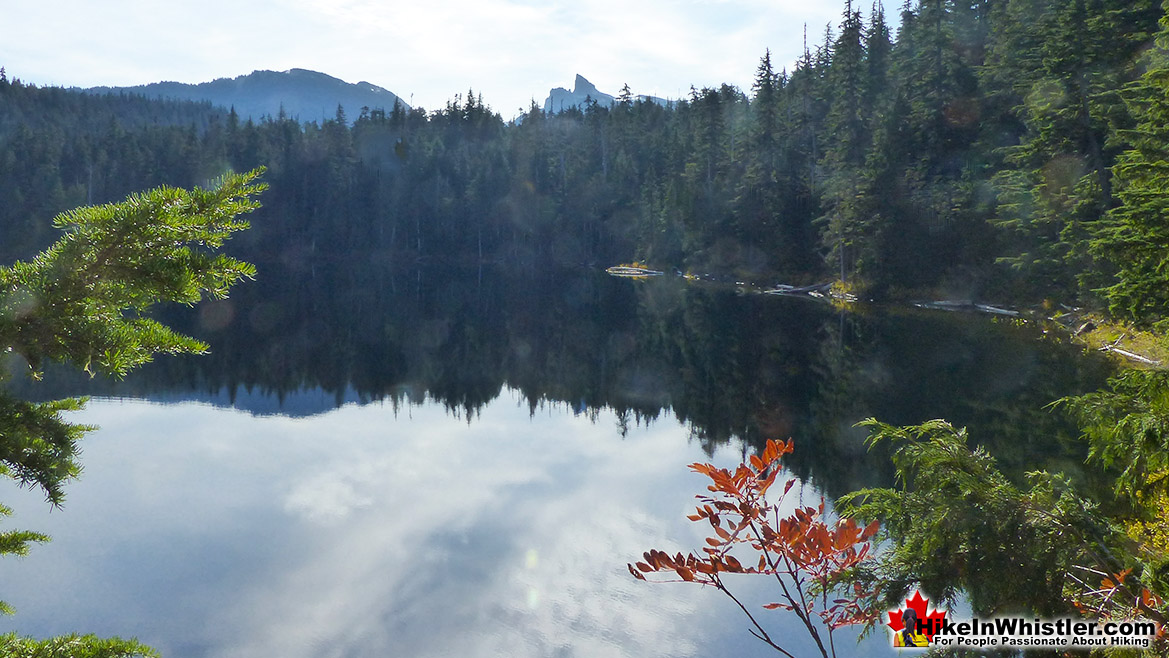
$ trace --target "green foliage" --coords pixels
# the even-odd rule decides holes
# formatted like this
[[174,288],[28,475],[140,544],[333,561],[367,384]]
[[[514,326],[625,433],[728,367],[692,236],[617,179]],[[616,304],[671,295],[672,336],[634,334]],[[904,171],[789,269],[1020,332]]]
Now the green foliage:
[[1090,286],[1103,275],[1087,243],[1102,216],[1115,204],[1112,175],[1120,143],[1114,133],[1132,120],[1117,91],[1139,74],[1133,63],[1146,42],[1159,12],[1150,1],[1095,3],[1040,0],[1010,4],[1001,27],[1002,40],[996,43],[995,66],[983,76],[997,90],[999,101],[1009,98],[1016,104],[1011,111],[1021,127],[1017,144],[1003,144],[1004,165],[992,176],[1000,203],[993,222],[1008,233],[1013,244],[999,259],[1015,270],[1033,293],[1067,295],[1074,292],[1079,280]]
[[1169,372],[1128,370],[1109,381],[1109,389],[1058,400],[1055,404],[1067,408],[1077,419],[1090,448],[1089,459],[1119,472],[1116,482],[1116,493],[1130,498],[1169,492]]
[[1164,598],[1169,591],[1169,526],[1164,506],[1169,497],[1169,372],[1128,370],[1110,380],[1108,389],[1058,400],[1054,405],[1065,409],[1078,420],[1089,449],[1089,460],[1114,474],[1115,495],[1129,507],[1120,520],[1134,541],[1124,546],[1125,566],[1136,573],[1124,587],[1136,593],[1147,587],[1157,604],[1146,603],[1140,612],[1165,616]]
[[160,655],[155,650],[141,644],[136,640],[125,640],[118,638],[103,639],[92,635],[71,635],[42,640],[20,637],[13,633],[0,635],[0,653],[9,658],[156,658]]
[[[1132,135],[1134,103],[1117,92],[1141,74],[1139,53],[1155,29],[1159,12],[1151,1],[1015,0],[1011,2],[920,0],[905,4],[895,40],[878,4],[865,19],[854,2],[845,3],[843,20],[789,70],[776,72],[768,52],[761,59],[749,96],[726,84],[703,88],[664,107],[623,90],[618,103],[546,114],[534,105],[510,126],[470,90],[434,112],[400,106],[363,112],[350,127],[342,117],[302,125],[284,116],[246,123],[199,106],[157,105],[158,122],[144,122],[142,102],[95,99],[13,82],[0,85],[0,225],[10,229],[0,251],[13,258],[26,256],[49,242],[36,217],[169,182],[188,186],[229,165],[240,170],[266,165],[272,189],[264,211],[282,219],[245,238],[240,257],[295,259],[366,252],[379,261],[408,262],[429,259],[528,266],[610,264],[641,257],[684,271],[796,283],[846,277],[875,295],[912,294],[942,287],[975,297],[992,284],[997,292],[1067,298],[1110,284],[1111,269],[1129,263],[1106,242],[1137,255],[1141,230],[1096,231],[1096,223],[1121,200],[1113,191],[1112,166]],[[1126,270],[1122,279],[1142,285],[1113,305],[1119,313],[1141,299],[1156,299],[1156,277]]]
[[[41,543],[49,541],[49,537],[41,533],[22,530],[7,530],[0,533],[0,555],[12,555],[23,556],[28,554],[33,543]],[[0,601],[0,614],[10,615],[14,613],[14,609],[6,602]],[[12,515],[12,509],[0,504],[0,517],[7,517]]]
[[[78,441],[94,427],[66,422],[60,413],[80,409],[85,401],[75,398],[39,403],[27,402],[0,392],[0,475],[16,480],[22,487],[35,487],[42,490],[50,504],[57,507],[64,502],[64,484],[80,475],[81,467],[78,458]],[[27,555],[32,543],[47,542],[49,537],[40,533],[21,530],[0,531],[0,555]],[[12,608],[0,600],[0,613],[11,614]],[[0,517],[11,516],[11,509],[0,504]]]
[[43,490],[48,501],[58,507],[64,500],[63,484],[80,474],[77,443],[93,427],[65,422],[60,413],[80,409],[85,400],[75,398],[39,403],[27,402],[0,393],[0,475],[15,479],[21,486],[30,487],[35,486]]
[[[236,217],[259,207],[252,198],[266,187],[256,182],[260,169],[244,174],[226,174],[210,188],[188,191],[166,186],[132,196],[120,203],[80,208],[57,216],[53,221],[66,235],[34,258],[0,269],[0,344],[6,355],[19,354],[37,373],[44,360],[69,361],[91,373],[95,370],[119,376],[150,360],[155,353],[205,352],[205,344],[178,333],[144,315],[160,302],[178,302],[190,305],[207,298],[223,298],[237,281],[255,274],[253,265],[214,252],[234,233],[249,226]],[[22,486],[40,488],[54,507],[64,502],[64,484],[79,475],[78,442],[91,427],[67,422],[61,413],[80,409],[85,400],[75,398],[34,404],[0,392],[0,475],[16,480]],[[42,641],[0,635],[0,649],[6,656],[106,658],[157,655],[135,641],[71,635]],[[0,533],[0,554],[26,555],[32,543],[48,541],[47,535],[14,529]],[[11,509],[0,505],[0,516],[11,516]],[[13,609],[0,601],[0,612],[11,613]]]
[[1159,323],[1169,325],[1169,232],[1165,219],[1169,211],[1169,15],[1161,19],[1162,28],[1156,39],[1156,46],[1146,56],[1149,67],[1141,79],[1124,90],[1124,99],[1137,122],[1136,127],[1121,134],[1132,147],[1120,156],[1113,170],[1121,203],[1097,229],[1090,246],[1093,253],[1107,259],[1117,270],[1116,280],[1101,290],[1113,314],[1144,325]]
[[1114,533],[1098,519],[1093,503],[1077,496],[1065,477],[1044,472],[1028,473],[1028,489],[1010,483],[983,448],[968,448],[966,431],[939,420],[899,428],[868,419],[861,424],[870,428],[869,447],[889,445],[900,486],[896,489],[867,489],[845,495],[840,502],[842,514],[881,522],[884,533],[892,541],[870,577],[878,581],[889,603],[901,600],[914,583],[942,600],[953,602],[964,592],[978,615],[1022,609],[1029,613],[1056,615],[1071,609],[1064,596],[1072,566],[1108,564],[1102,547]]
[[855,248],[861,244],[867,212],[862,203],[861,187],[864,181],[861,171],[871,134],[865,121],[874,108],[865,106],[862,101],[868,98],[864,93],[865,54],[860,13],[852,10],[850,2],[840,26],[840,35],[833,44],[833,64],[828,74],[828,84],[833,92],[824,128],[832,138],[826,146],[821,162],[828,173],[821,188],[827,213],[817,221],[822,222],[821,241],[829,253],[828,259],[838,266],[840,280],[844,282],[855,265]]
[[157,353],[200,353],[207,349],[203,343],[175,332],[145,315],[158,302],[193,304],[205,298],[223,298],[232,284],[255,273],[253,265],[214,252],[231,234],[249,226],[236,217],[259,206],[252,198],[266,187],[255,182],[262,170],[248,173],[226,175],[209,189],[183,190],[166,186],[133,196],[121,203],[81,208],[57,216],[52,223],[67,232],[63,238],[33,259],[0,270],[0,343],[22,355],[36,371],[44,359],[70,361],[86,370],[121,375],[148,361]]

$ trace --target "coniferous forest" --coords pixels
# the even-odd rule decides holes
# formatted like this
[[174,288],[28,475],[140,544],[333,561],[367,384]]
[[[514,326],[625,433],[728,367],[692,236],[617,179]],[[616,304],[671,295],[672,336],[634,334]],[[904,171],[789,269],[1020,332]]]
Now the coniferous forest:
[[0,84],[0,187],[4,257],[27,256],[53,237],[44,219],[76,205],[110,201],[158,184],[197,185],[228,169],[268,168],[265,206],[240,251],[251,259],[329,258],[359,250],[382,262],[498,262],[527,267],[609,265],[637,258],[659,267],[771,282],[804,283],[836,279],[877,300],[931,291],[966,298],[1083,300],[1109,306],[1125,319],[1152,322],[1162,319],[1163,275],[1149,246],[1165,239],[1148,220],[1168,194],[1143,166],[1163,153],[1169,52],[1155,41],[1164,10],[1152,0],[1130,2],[1041,0],[957,3],[928,0],[903,8],[895,35],[883,10],[846,6],[839,24],[830,26],[791,68],[780,68],[764,53],[750,89],[704,87],[665,107],[621,94],[616,104],[548,114],[537,108],[507,123],[472,90],[439,108],[362,108],[358,116],[301,125],[281,115],[243,123],[231,110],[123,96],[96,97],[4,79]]
[[[636,99],[627,85],[615,102],[547,114],[537,106],[507,121],[471,89],[438,108],[369,108],[304,125],[282,114],[244,121],[231,108],[37,87],[0,68],[0,263],[30,259],[58,237],[48,219],[76,207],[113,202],[150,187],[199,187],[229,171],[252,171],[237,186],[263,173],[262,205],[225,251],[259,268],[349,282],[347,294],[305,294],[294,315],[356,316],[372,308],[365,321],[339,322],[334,342],[348,347],[349,362],[315,350],[302,362],[278,354],[256,368],[293,371],[297,382],[374,397],[385,393],[379,370],[410,373],[395,384],[428,381],[437,398],[470,416],[505,385],[496,362],[515,366],[505,383],[522,387],[523,377],[590,381],[580,404],[652,417],[667,405],[718,439],[763,440],[729,412],[744,400],[782,397],[784,407],[846,405],[869,373],[845,357],[845,316],[821,321],[821,343],[752,324],[767,313],[700,307],[681,320],[666,312],[599,320],[597,324],[654,337],[676,385],[665,402],[616,396],[612,364],[640,358],[625,341],[594,349],[534,311],[529,319],[509,297],[524,286],[503,275],[492,324],[501,336],[533,326],[539,363],[525,369],[506,340],[489,345],[468,328],[460,362],[448,371],[419,356],[434,345],[433,327],[461,317],[451,309],[485,305],[481,270],[474,295],[460,284],[415,309],[390,278],[362,275],[422,265],[503,265],[509,273],[568,268],[598,269],[634,259],[659,269],[765,284],[822,284],[875,301],[938,298],[1080,305],[1163,336],[1169,328],[1169,0],[908,0],[897,16],[847,1],[838,22],[810,35],[799,60],[787,67],[763,52],[750,88],[703,87],[665,105]],[[880,522],[886,546],[875,570],[851,574],[883,605],[902,601],[912,583],[953,601],[963,596],[976,614],[1022,609],[1042,615],[1090,614],[1169,619],[1169,543],[1164,508],[1169,499],[1169,370],[1123,371],[1098,393],[1065,396],[1053,404],[1083,435],[1070,451],[1097,470],[1089,476],[1017,471],[1044,461],[1030,441],[973,440],[998,452],[967,446],[967,431],[939,420],[901,428],[868,419],[869,449],[890,459],[894,487],[835,492],[840,513]],[[415,348],[371,358],[393,312],[418,319],[400,343]],[[993,403],[972,427],[990,434],[1012,421],[1042,435],[1049,420],[1006,418]],[[214,368],[256,356],[242,346],[200,374],[205,382],[238,384],[239,373]],[[328,342],[307,321],[290,333],[299,345]],[[28,283],[41,259],[11,269],[12,291]],[[540,311],[552,308],[561,291],[531,286]],[[739,328],[760,353],[718,342]],[[291,311],[268,322],[266,341],[288,328]],[[471,395],[442,392],[469,381],[479,386]],[[833,415],[804,421],[803,428],[837,424]],[[326,362],[329,382],[304,373]],[[1066,574],[1081,568],[1093,574],[1071,585]],[[873,482],[850,473],[843,490]],[[928,380],[935,361],[905,379]],[[161,208],[176,190],[150,195]],[[262,387],[267,371],[242,377]]]

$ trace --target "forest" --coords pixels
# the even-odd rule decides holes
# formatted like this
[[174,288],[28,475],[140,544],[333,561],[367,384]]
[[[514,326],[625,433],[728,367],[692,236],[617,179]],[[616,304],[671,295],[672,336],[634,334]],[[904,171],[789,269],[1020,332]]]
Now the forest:
[[1165,238],[1150,219],[1166,194],[1148,173],[1163,151],[1167,53],[1156,41],[1163,9],[1153,2],[1084,1],[951,2],[928,0],[903,8],[895,37],[880,6],[863,13],[851,4],[788,71],[763,54],[751,89],[701,88],[667,106],[635,101],[626,89],[614,105],[547,114],[537,107],[507,123],[472,91],[456,96],[441,109],[363,108],[352,122],[340,108],[334,120],[301,125],[281,115],[242,123],[232,110],[122,96],[92,96],[0,78],[0,189],[4,255],[9,261],[43,247],[53,237],[43,219],[78,205],[111,201],[161,183],[190,187],[224,172],[266,166],[270,190],[257,224],[237,249],[252,259],[326,259],[358,250],[379,262],[493,262],[525,267],[605,266],[637,258],[663,268],[771,283],[837,280],[873,299],[902,298],[934,291],[955,297],[1097,303],[1126,319],[1148,324],[1162,319],[1163,275],[1147,246]]
[[[595,268],[635,259],[665,270],[768,284],[830,283],[870,301],[939,298],[1082,306],[1163,335],[1169,323],[1169,5],[1143,0],[922,0],[907,2],[893,22],[879,5],[863,9],[848,1],[839,22],[810,37],[799,60],[786,69],[763,53],[750,88],[704,87],[666,105],[635,100],[626,86],[615,103],[549,114],[536,107],[507,122],[471,89],[438,108],[362,108],[354,120],[341,107],[333,120],[301,124],[283,115],[244,122],[229,108],[37,87],[0,73],[0,263],[30,258],[57,238],[47,219],[78,206],[112,202],[153,186],[199,186],[227,172],[265,168],[263,205],[252,213],[253,226],[225,248],[235,258],[317,276],[317,266],[344,263],[355,288],[366,271],[431,264],[504,267],[518,271]],[[1169,493],[1169,378],[1155,370],[1122,372],[1099,392],[1057,402],[1084,434],[1090,461],[1109,479],[1108,495],[1084,494],[1058,472],[1004,476],[988,451],[966,447],[966,432],[938,422],[900,429],[872,421],[872,445],[890,452],[898,486],[847,493],[840,508],[881,525],[896,547],[869,576],[889,602],[917,582],[946,597],[963,591],[977,613],[1020,607],[1050,615],[1092,609],[1096,615],[1145,615],[1164,622],[1169,591],[1169,540],[1161,511]],[[327,313],[394,312],[367,290]],[[737,397],[733,390],[690,407],[693,415],[714,417]],[[1068,584],[1065,575],[1080,566],[1107,576],[1101,583]],[[991,561],[970,547],[1003,546],[1010,564]],[[363,326],[336,340],[361,353]],[[305,295],[308,310],[339,302]],[[574,355],[586,375],[593,353]],[[625,409],[640,413],[639,401],[620,401]],[[450,399],[470,412],[478,401]],[[483,379],[487,397],[502,384]],[[727,420],[716,434],[741,431]],[[404,308],[426,320],[434,311]]]

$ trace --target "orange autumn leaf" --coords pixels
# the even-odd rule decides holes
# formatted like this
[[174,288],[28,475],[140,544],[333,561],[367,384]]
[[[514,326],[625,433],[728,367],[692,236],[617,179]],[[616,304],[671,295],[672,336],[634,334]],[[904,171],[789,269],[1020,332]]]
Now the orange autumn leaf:
[[[709,522],[712,532],[699,552],[672,556],[657,550],[647,553],[647,561],[654,571],[671,571],[684,581],[712,585],[733,598],[721,574],[762,574],[816,585],[833,594],[832,602],[809,598],[801,587],[784,594],[787,601],[768,604],[765,609],[801,610],[801,621],[807,626],[817,621],[829,630],[845,625],[870,621],[877,594],[859,585],[840,585],[840,576],[872,556],[870,540],[877,535],[879,525],[872,523],[862,529],[853,519],[827,520],[825,500],[815,507],[800,507],[781,519],[778,513],[782,501],[799,480],[788,478],[779,497],[767,493],[782,471],[779,460],[794,449],[794,442],[769,440],[761,453],[730,470],[696,462],[689,469],[709,479],[708,493],[697,496],[701,504],[687,518],[694,522]],[[745,568],[739,557],[750,553],[755,567]]]

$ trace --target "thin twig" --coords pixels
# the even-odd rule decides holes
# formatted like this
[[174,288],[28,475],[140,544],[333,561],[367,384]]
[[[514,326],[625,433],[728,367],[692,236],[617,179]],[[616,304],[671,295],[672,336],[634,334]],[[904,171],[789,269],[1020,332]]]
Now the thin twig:
[[[768,564],[771,568],[783,592],[785,598],[791,605],[793,610],[812,636],[824,658],[829,658],[828,654],[814,624],[811,621],[802,605],[803,600],[798,601],[791,594],[783,579],[778,565],[767,548],[757,527],[751,522],[750,527],[758,542]],[[789,569],[787,573],[791,573],[793,581],[797,581],[795,574],[790,571],[790,561],[788,561]],[[782,557],[787,558],[780,553]]]
[[723,592],[737,604],[755,627],[755,629],[748,629],[751,634],[763,641],[773,648],[782,653],[790,658],[795,658],[793,655],[775,643],[746,607],[742,603],[737,597],[735,597],[716,575],[714,581],[717,588]]

